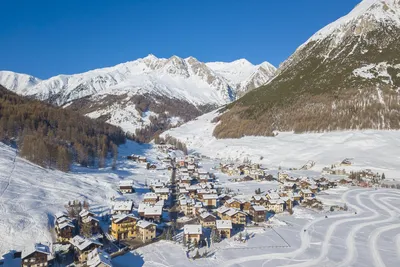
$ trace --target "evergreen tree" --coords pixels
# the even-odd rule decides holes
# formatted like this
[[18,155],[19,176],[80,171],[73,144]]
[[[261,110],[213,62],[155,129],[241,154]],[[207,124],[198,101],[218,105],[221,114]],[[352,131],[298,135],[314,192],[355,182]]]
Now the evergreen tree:
[[385,180],[385,175],[386,174],[382,173],[381,180]]

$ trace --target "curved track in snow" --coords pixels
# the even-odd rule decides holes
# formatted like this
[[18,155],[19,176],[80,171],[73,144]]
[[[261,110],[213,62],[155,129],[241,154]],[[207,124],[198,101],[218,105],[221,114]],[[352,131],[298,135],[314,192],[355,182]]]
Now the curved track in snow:
[[[357,189],[347,191],[342,197],[342,201],[346,203],[352,212],[348,212],[334,215],[329,215],[328,219],[322,215],[306,224],[300,232],[301,244],[297,249],[286,252],[278,253],[268,253],[228,260],[221,264],[221,266],[255,266],[262,263],[263,267],[273,266],[302,267],[325,266],[362,266],[368,262],[369,266],[386,267],[392,267],[385,263],[385,257],[382,257],[381,253],[387,247],[380,247],[381,243],[377,243],[381,237],[389,232],[394,235],[394,247],[393,258],[396,259],[400,250],[400,208],[396,208],[400,205],[400,191],[394,190],[380,190]],[[315,226],[325,230],[316,234],[313,230],[304,232],[303,229],[314,229]],[[364,258],[358,253],[365,249],[365,245],[369,253],[367,255],[368,259]],[[342,239],[344,241],[336,243]],[[340,260],[337,260],[339,254]],[[314,244],[321,244],[317,246]]]

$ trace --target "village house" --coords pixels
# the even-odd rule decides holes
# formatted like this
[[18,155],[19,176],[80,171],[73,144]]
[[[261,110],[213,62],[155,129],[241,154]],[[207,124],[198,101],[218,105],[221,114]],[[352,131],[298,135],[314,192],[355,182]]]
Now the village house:
[[145,194],[143,198],[143,203],[152,204],[154,205],[158,200],[159,199],[156,193],[149,192]]
[[281,200],[284,201],[284,209],[288,209],[286,210],[292,211],[294,203],[292,202],[294,202],[292,198],[290,197],[281,197]]
[[87,264],[85,264],[89,267],[111,267],[113,266],[111,262],[111,256],[106,252],[101,249],[97,248],[93,250],[88,254]]
[[229,220],[235,225],[239,225],[243,226],[246,225],[246,217],[247,217],[245,213],[239,210],[234,209],[230,208],[227,212],[224,213],[224,219]]
[[135,237],[136,224],[138,220],[135,216],[130,214],[128,215],[123,214],[125,215],[116,215],[112,217],[111,224],[111,235],[117,240],[122,240]]
[[263,206],[251,206],[249,213],[250,215],[250,219],[255,222],[258,223],[267,221],[266,220],[266,213],[267,211],[265,207]]
[[201,240],[202,236],[202,226],[200,225],[194,225],[186,224],[188,225],[184,225],[184,237],[187,243],[188,242],[195,242],[195,239],[197,243],[198,242]]
[[255,195],[256,196],[252,196],[252,201],[255,205],[259,205],[264,206],[267,201],[267,198],[265,196]]
[[146,203],[140,203],[138,209],[139,216],[143,219],[154,222],[161,222],[162,213],[162,209],[163,207],[159,205],[153,205]]
[[213,227],[215,226],[216,218],[215,216],[208,212],[204,212],[200,214],[199,218],[200,222],[203,227]]
[[44,244],[39,243],[35,244],[31,247],[27,249],[22,251],[21,258],[21,266],[24,267],[31,267],[48,266],[48,256],[51,255],[50,249],[49,246],[48,246]]
[[232,198],[228,200],[227,200],[224,205],[229,208],[234,208],[240,210],[241,208],[241,201],[240,201],[236,199]]
[[55,215],[56,219],[55,224],[55,230],[57,237],[57,241],[64,244],[64,243],[68,243],[71,238],[76,235],[76,230],[75,226],[74,221],[69,218],[63,213],[59,213]]
[[[181,211],[185,216],[189,216],[193,215],[193,209],[194,201],[193,199],[189,199],[183,198],[179,200],[179,206]],[[193,201],[193,205],[192,203]]]
[[304,198],[308,198],[313,196],[313,192],[309,189],[302,189],[300,192],[301,197]]
[[156,188],[154,191],[154,192],[158,198],[159,199],[168,200],[170,192],[169,188]]
[[197,196],[199,199],[203,199],[204,194],[205,195],[212,194],[217,194],[217,191],[215,189],[211,189],[203,188],[202,189],[198,189],[196,192]]
[[203,202],[203,206],[209,209],[216,208],[217,206],[218,195],[216,194],[207,194],[202,196]]
[[275,213],[280,213],[284,211],[284,201],[280,199],[271,199],[266,203],[266,207],[268,211],[273,211]]
[[156,181],[152,181],[150,185],[150,188],[154,193],[155,189],[160,188],[165,188],[166,186],[166,184],[165,183],[158,180]]
[[219,234],[221,238],[222,239],[229,238],[231,237],[232,227],[232,222],[229,220],[217,220],[216,223],[216,232],[217,230]]
[[124,200],[126,201],[117,201],[115,202],[113,207],[112,212],[113,215],[124,214],[130,214],[132,211],[134,205],[133,201],[129,200]]
[[269,200],[279,199],[280,197],[278,193],[276,192],[270,192],[266,194],[266,199]]
[[95,217],[95,214],[86,209],[82,209],[80,213],[79,214],[79,218],[82,223],[82,220],[88,217]]
[[129,180],[123,180],[119,182],[119,189],[122,194],[130,194],[134,192],[133,185],[133,181]]
[[74,251],[74,256],[75,260],[81,263],[83,263],[87,261],[88,257],[88,255],[93,249],[102,247],[102,245],[99,241],[90,239],[88,239],[79,235],[78,235],[71,239],[70,243],[73,247]]
[[90,235],[94,235],[100,233],[100,229],[99,220],[91,216],[87,216],[83,218],[81,224],[81,229],[87,229],[87,230]]
[[143,243],[149,242],[149,241],[153,240],[156,236],[156,224],[148,222],[148,221],[141,220],[136,223],[137,230],[137,237],[141,239]]

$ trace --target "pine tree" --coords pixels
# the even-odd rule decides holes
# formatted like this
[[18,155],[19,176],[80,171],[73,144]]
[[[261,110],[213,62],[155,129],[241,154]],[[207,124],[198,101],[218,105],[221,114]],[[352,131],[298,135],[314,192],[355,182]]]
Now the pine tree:
[[381,178],[383,180],[385,180],[385,174],[383,172]]

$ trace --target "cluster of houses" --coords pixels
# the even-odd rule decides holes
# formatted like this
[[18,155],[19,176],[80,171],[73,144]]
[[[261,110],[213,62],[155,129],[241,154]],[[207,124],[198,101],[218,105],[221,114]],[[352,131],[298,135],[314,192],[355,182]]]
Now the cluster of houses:
[[263,180],[268,179],[267,176],[269,176],[265,173],[265,169],[262,168],[260,164],[251,164],[247,163],[239,164],[230,163],[228,164],[222,164],[222,162],[219,166],[220,171],[230,176],[239,176],[243,175],[246,177],[251,177],[252,179],[259,180]]

